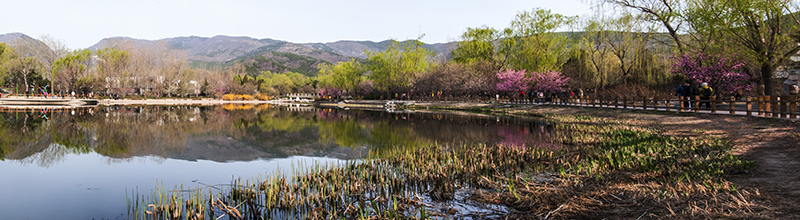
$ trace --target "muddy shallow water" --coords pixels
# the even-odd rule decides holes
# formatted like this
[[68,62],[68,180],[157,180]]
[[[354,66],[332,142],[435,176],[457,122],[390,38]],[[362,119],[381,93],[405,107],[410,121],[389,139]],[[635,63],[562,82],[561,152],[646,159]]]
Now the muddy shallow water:
[[181,186],[189,188],[228,184],[235,178],[250,178],[272,174],[277,170],[289,170],[293,167],[316,163],[334,163],[361,158],[372,150],[383,148],[431,143],[447,144],[500,143],[510,146],[555,148],[547,139],[554,126],[549,122],[536,119],[436,112],[391,112],[297,107],[291,108],[262,105],[227,105],[207,107],[183,106],[99,107],[61,110],[43,109],[1,113],[0,130],[0,168],[4,177],[0,182],[0,205],[5,211],[3,219],[125,219],[126,197],[137,193],[149,193],[158,185],[168,189]]

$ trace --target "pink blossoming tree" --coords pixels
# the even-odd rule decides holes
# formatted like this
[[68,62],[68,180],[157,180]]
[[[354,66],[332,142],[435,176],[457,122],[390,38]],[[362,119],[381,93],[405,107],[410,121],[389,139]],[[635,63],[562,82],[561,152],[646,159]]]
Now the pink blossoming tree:
[[551,71],[540,73],[535,72],[531,74],[533,86],[533,89],[537,91],[548,91],[552,93],[556,93],[561,92],[566,90],[567,83],[570,78],[563,76],[561,72]]
[[514,93],[521,91],[527,91],[532,85],[533,90],[554,93],[565,91],[567,82],[570,78],[562,75],[561,72],[552,71],[542,72],[543,73],[533,72],[529,75],[523,70],[518,71],[512,70],[504,70],[496,74],[499,81],[496,86],[498,92]]
[[497,73],[497,77],[499,82],[496,85],[496,91],[503,93],[512,93],[522,91],[527,91],[530,86],[531,78],[527,76],[525,70],[521,70],[517,71],[509,69],[510,70],[501,71]]
[[754,88],[750,83],[751,77],[744,72],[745,63],[731,56],[725,55],[708,55],[703,53],[699,53],[695,55],[685,55],[677,57],[672,69],[673,73],[685,76],[690,80],[698,83],[707,82],[714,90],[716,94],[730,95],[734,94],[737,90],[742,90],[742,92],[750,91]]

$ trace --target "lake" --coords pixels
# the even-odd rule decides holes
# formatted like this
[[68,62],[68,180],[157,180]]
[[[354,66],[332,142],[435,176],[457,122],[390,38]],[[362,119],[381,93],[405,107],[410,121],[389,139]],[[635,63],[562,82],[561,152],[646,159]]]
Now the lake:
[[286,172],[294,167],[317,163],[338,163],[365,157],[369,152],[387,148],[434,143],[455,145],[481,143],[520,147],[557,148],[549,139],[555,128],[550,122],[533,118],[521,118],[464,113],[420,111],[374,111],[318,108],[301,106],[283,107],[268,105],[222,105],[216,106],[109,106],[68,109],[37,109],[17,110],[3,109],[0,124],[0,167],[3,177],[0,181],[0,205],[4,211],[2,219],[126,219],[126,198],[140,194],[149,194],[158,186],[169,189],[177,187],[189,188],[225,185],[238,178],[246,179],[269,175],[279,170]]

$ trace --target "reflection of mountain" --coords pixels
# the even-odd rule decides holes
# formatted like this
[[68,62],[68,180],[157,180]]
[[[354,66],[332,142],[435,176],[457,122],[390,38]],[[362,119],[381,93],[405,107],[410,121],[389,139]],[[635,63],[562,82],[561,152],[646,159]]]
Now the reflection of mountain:
[[207,136],[203,137],[194,137],[188,139],[185,149],[180,153],[170,156],[170,158],[193,161],[200,160],[208,160],[220,162],[237,161],[250,161],[258,159],[277,158],[284,158],[295,155],[312,156],[326,156],[341,159],[353,159],[359,157],[359,153],[356,148],[339,147],[335,144],[311,143],[296,145],[275,146],[274,143],[263,143],[272,146],[268,147],[254,143],[250,143],[223,136]]
[[318,109],[300,111],[263,105],[259,106],[214,106],[210,107],[178,106],[109,107],[80,109],[74,114],[67,112],[30,113],[10,115],[6,113],[0,113],[5,120],[0,120],[0,157],[45,166],[55,163],[68,154],[77,154],[95,152],[106,157],[120,159],[145,156],[153,156],[193,161],[208,160],[220,162],[233,161],[250,161],[259,159],[284,158],[297,155],[351,159],[365,156],[367,150],[384,149],[436,142],[440,144],[485,143],[505,143],[521,146],[540,146],[548,144],[553,127],[547,123],[537,120],[478,115],[458,115],[443,113],[395,113],[345,110],[337,109]]

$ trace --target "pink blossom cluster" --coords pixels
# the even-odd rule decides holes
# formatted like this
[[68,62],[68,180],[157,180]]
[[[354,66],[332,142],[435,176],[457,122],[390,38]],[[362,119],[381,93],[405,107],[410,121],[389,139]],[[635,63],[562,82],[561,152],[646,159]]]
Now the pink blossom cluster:
[[532,84],[533,90],[545,92],[546,91],[553,93],[561,92],[566,90],[567,82],[570,78],[562,75],[561,72],[551,71],[541,72],[543,73],[533,72],[528,75],[525,70],[518,70],[520,71],[510,70],[501,71],[497,73],[498,82],[496,86],[498,92],[509,92],[528,91]]
[[750,83],[752,77],[744,72],[745,63],[734,57],[729,55],[708,55],[703,53],[699,53],[695,55],[685,55],[677,57],[672,70],[673,73],[685,76],[690,80],[699,83],[707,82],[715,91],[715,93],[725,95],[732,95],[738,90],[745,92],[752,90],[754,86]]

